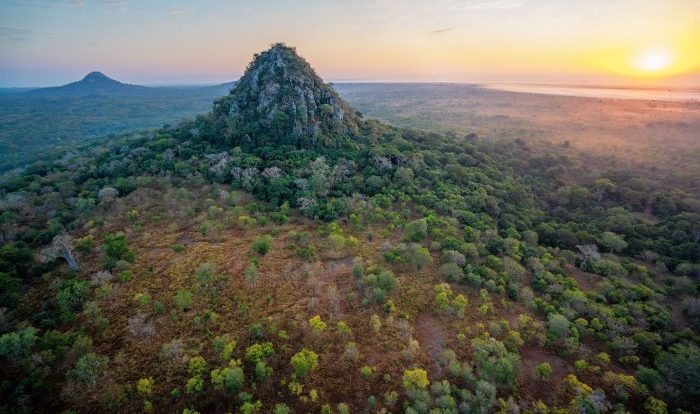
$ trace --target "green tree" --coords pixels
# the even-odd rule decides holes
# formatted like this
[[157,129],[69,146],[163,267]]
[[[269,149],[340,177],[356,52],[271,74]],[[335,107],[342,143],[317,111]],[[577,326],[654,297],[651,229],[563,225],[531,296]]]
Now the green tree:
[[428,234],[428,227],[427,220],[424,218],[407,223],[404,228],[404,232],[406,237],[409,241],[416,242],[420,241],[426,238]]
[[599,238],[599,242],[603,247],[607,248],[611,252],[619,252],[625,249],[628,245],[622,236],[612,232],[607,231],[602,233],[601,237]]
[[474,356],[479,372],[479,374],[482,379],[506,386],[511,386],[517,377],[520,366],[520,359],[518,353],[509,352],[503,343],[493,338],[477,338],[472,341],[472,345],[474,349]]
[[402,381],[405,389],[408,391],[418,390],[427,388],[430,383],[428,377],[427,371],[418,367],[413,369],[405,370],[402,377]]
[[73,368],[67,372],[67,378],[71,381],[77,382],[93,389],[96,386],[97,380],[102,374],[106,368],[109,362],[109,357],[98,355],[91,352],[80,357]]
[[30,353],[37,339],[37,330],[31,326],[17,331],[4,334],[0,337],[0,356],[6,357],[12,360],[17,361]]

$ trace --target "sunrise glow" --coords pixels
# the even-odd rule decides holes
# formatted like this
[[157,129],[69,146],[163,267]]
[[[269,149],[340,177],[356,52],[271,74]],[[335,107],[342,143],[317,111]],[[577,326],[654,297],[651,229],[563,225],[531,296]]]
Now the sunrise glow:
[[[382,2],[360,0],[356,2],[302,3],[293,7],[279,0],[264,2],[200,2],[187,7],[175,7],[166,2],[36,0],[40,5],[0,1],[0,50],[4,51],[0,66],[0,81],[14,86],[65,83],[97,68],[133,83],[196,83],[232,80],[241,75],[250,55],[280,40],[296,46],[324,78],[333,80],[446,81],[504,80],[509,81],[562,81],[575,80],[625,82],[650,79],[664,81],[672,76],[700,81],[700,15],[697,0],[658,1],[654,0],[603,2],[471,0],[441,0],[436,3],[413,0]],[[356,16],[351,25],[346,16]]]
[[657,73],[668,69],[674,63],[674,57],[672,51],[662,49],[660,50],[650,50],[642,52],[635,60],[635,67],[641,71],[653,73]]

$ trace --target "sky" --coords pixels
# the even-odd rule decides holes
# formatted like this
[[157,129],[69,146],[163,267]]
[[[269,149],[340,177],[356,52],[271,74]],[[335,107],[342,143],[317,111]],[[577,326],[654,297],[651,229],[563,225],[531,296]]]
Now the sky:
[[181,1],[129,0],[0,0],[0,87],[57,85],[76,80],[95,69],[121,81],[148,85],[216,83],[237,79],[253,55],[279,40],[297,48],[324,79],[335,81],[440,81],[575,82],[641,84],[681,83],[700,86],[700,0],[341,0],[258,0],[254,1],[220,0]]

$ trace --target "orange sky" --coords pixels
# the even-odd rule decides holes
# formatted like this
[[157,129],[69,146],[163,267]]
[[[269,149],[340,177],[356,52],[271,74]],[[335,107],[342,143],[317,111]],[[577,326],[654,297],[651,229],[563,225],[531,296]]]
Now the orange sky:
[[500,80],[511,81],[572,81],[634,83],[700,82],[700,0],[443,0],[311,1],[261,0],[253,2],[210,0],[177,3],[149,0],[28,0],[24,2],[0,0],[0,86],[41,85],[72,81],[95,69],[122,80],[137,83],[178,83],[215,82],[236,79],[254,53],[279,40],[297,47],[326,80],[450,81]]

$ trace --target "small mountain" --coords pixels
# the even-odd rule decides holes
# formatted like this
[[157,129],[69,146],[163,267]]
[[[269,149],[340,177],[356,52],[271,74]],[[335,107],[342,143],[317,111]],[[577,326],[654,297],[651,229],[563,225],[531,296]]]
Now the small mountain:
[[91,72],[81,80],[61,86],[36,89],[27,93],[34,95],[69,96],[107,95],[140,94],[147,92],[150,88],[139,85],[126,84],[113,79],[100,72]]
[[286,144],[309,147],[336,145],[342,139],[352,136],[358,130],[358,118],[350,106],[344,102],[333,88],[319,77],[306,60],[297,54],[296,49],[278,42],[267,50],[255,56],[243,75],[229,94],[215,103],[212,115],[215,124],[228,142],[240,145],[251,144],[255,145]]

